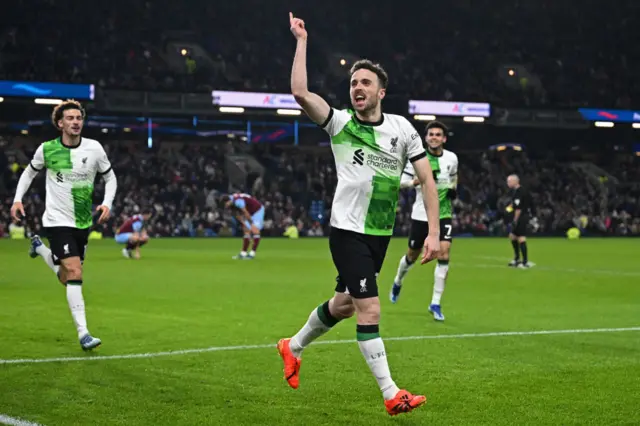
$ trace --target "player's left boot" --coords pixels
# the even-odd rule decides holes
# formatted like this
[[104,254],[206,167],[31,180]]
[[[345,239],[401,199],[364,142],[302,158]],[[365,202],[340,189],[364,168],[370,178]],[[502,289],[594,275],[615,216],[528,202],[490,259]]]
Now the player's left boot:
[[279,353],[283,360],[284,366],[284,377],[290,387],[297,389],[299,386],[299,372],[301,364],[301,359],[294,356],[289,346],[291,338],[282,339],[278,342],[277,347]]
[[35,258],[39,255],[38,254],[36,250],[39,246],[43,245],[43,243],[39,235],[35,234],[31,239],[31,243],[29,251],[29,255],[31,258]]
[[131,258],[131,252],[127,248],[123,248],[122,251],[123,256],[126,258]]
[[242,252],[237,255],[232,257],[232,259],[237,260],[245,260],[249,259],[249,255],[246,252]]
[[252,250],[252,251],[249,252],[247,256],[248,259],[254,259],[256,255],[256,252]]
[[524,263],[525,262],[521,263],[516,267],[519,269],[529,269],[531,266],[528,262]]
[[394,416],[398,414],[410,412],[411,411],[426,403],[426,397],[422,395],[414,395],[405,390],[400,390],[393,399],[385,400],[385,407],[389,415]]
[[80,344],[83,350],[89,350],[93,349],[97,347],[102,343],[100,339],[92,337],[90,334],[87,334],[80,339]]
[[429,310],[433,315],[434,319],[437,321],[444,321],[445,319],[444,315],[442,314],[441,307],[440,305],[432,304],[429,306]]
[[390,301],[395,304],[397,300],[399,297],[401,289],[401,286],[397,285],[395,281],[394,281],[389,297],[390,297]]

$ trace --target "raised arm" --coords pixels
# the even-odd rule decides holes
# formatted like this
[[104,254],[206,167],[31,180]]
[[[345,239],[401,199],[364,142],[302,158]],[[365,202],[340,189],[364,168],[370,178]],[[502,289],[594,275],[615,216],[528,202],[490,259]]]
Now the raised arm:
[[312,121],[319,125],[324,123],[329,118],[330,110],[329,104],[320,96],[308,90],[306,62],[307,48],[307,30],[306,32],[304,21],[298,18],[294,18],[291,11],[289,15],[290,21],[290,29],[297,41],[296,50],[292,68],[291,81],[291,90],[296,100]]

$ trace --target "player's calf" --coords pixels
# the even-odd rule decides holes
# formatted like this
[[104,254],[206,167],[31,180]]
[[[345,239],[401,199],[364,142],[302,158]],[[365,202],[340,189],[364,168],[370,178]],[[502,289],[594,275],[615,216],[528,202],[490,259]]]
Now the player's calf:
[[408,271],[412,268],[420,254],[421,250],[409,248],[405,256],[403,256],[400,260],[396,276],[393,283],[389,296],[391,302],[396,303],[401,291],[402,282]]
[[436,321],[444,321],[445,318],[442,312],[441,304],[441,300],[445,287],[449,269],[449,258],[450,242],[441,242],[441,249],[442,251],[438,257],[437,265],[434,270],[434,285],[431,304],[430,303],[429,310]]
[[85,304],[82,289],[83,283],[81,257],[73,257],[61,260],[64,277],[66,280],[66,294],[68,303],[77,331],[81,346],[84,350],[92,349],[101,344],[101,341],[91,336],[88,330],[85,309]]

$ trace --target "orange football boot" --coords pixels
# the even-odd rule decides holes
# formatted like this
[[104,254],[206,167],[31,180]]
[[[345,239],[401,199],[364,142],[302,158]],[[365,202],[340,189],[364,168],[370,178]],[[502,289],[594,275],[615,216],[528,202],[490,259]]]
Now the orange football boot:
[[409,412],[418,407],[426,403],[426,397],[422,395],[414,395],[405,390],[400,390],[393,399],[385,400],[385,406],[389,415],[394,416],[398,414]]
[[284,362],[284,378],[292,388],[297,389],[299,386],[299,372],[301,363],[301,359],[295,357],[290,349],[290,338],[282,339],[278,342],[277,347],[278,351]]

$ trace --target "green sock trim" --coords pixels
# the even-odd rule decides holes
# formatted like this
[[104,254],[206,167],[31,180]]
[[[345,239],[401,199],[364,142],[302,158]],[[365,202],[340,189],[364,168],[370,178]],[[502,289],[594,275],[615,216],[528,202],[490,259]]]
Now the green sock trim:
[[340,321],[333,317],[330,312],[328,306],[328,302],[325,302],[317,307],[316,311],[318,316],[325,326],[330,328],[336,325]]
[[356,333],[357,337],[357,340],[360,341],[365,341],[375,339],[380,337],[380,334],[378,333],[362,333],[358,332]]

